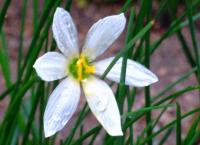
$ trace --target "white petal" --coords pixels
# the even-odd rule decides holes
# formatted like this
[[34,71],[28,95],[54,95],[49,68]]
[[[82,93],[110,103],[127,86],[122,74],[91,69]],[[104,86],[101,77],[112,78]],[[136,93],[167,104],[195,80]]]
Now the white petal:
[[38,58],[33,66],[35,69],[38,75],[39,76],[40,76],[42,80],[48,81],[52,81],[55,80],[60,79],[66,76],[66,72],[67,62],[66,58],[61,54],[56,52],[49,52]]
[[[127,62],[126,76],[125,83],[127,85],[140,87],[147,86],[158,81],[158,79],[156,75],[142,65],[132,60],[128,59]],[[118,82],[120,81],[121,68],[122,64],[122,58],[120,58],[113,67],[107,75],[106,78],[107,78],[113,81]],[[96,74],[101,75],[102,75],[114,58],[115,57],[111,57],[98,62],[97,62],[94,64],[96,68]]]
[[68,121],[72,116],[76,109],[80,98],[80,86],[78,82],[76,82],[69,77],[62,81],[56,88],[50,96],[50,97],[47,104],[44,115],[44,125],[45,137],[48,137],[54,134],[60,130],[65,126]]
[[102,125],[108,133],[112,136],[116,136],[123,135],[121,128],[121,123],[120,116],[117,104],[114,96],[112,91],[108,85],[103,81],[94,77],[89,77],[91,78],[86,79],[82,82],[83,84],[83,88],[85,96],[91,110],[96,117],[97,119]]
[[78,48],[78,37],[76,28],[72,19],[69,13],[62,8],[57,8],[55,14],[54,14],[52,30],[53,28],[53,34],[55,39],[57,43],[58,48],[60,49],[62,53],[63,53],[67,56],[72,55],[77,55],[79,51]]
[[123,13],[122,14],[105,17],[106,18],[101,19],[92,26],[89,31],[86,37],[85,44],[83,48],[83,54],[84,54],[92,60],[96,59],[95,58],[103,53],[119,36],[121,34],[125,27],[126,19]]

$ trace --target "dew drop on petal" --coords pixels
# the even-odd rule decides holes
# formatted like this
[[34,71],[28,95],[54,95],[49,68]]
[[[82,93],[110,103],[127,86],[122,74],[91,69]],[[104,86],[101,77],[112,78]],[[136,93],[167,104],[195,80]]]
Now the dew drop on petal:
[[95,99],[95,103],[97,110],[102,112],[105,111],[106,108],[108,104],[108,96],[107,98],[106,94],[102,94],[101,96],[96,96]]

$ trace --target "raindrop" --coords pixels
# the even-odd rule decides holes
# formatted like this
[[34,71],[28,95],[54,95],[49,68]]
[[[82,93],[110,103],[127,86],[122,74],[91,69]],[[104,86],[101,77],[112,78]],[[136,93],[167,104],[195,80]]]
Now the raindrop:
[[97,101],[95,103],[97,110],[101,112],[105,111],[106,108],[108,104],[108,101],[106,97],[105,96],[101,98],[99,96],[95,97],[98,99],[94,101]]

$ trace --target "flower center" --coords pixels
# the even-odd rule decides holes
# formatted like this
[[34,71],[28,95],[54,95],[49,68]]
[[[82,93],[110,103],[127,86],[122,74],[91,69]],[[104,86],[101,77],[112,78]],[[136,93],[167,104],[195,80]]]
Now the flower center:
[[79,81],[80,81],[88,77],[89,74],[94,74],[95,72],[95,67],[89,63],[88,59],[82,54],[81,54],[79,58],[76,58],[72,59],[71,63],[69,63],[68,68],[69,72],[73,77]]

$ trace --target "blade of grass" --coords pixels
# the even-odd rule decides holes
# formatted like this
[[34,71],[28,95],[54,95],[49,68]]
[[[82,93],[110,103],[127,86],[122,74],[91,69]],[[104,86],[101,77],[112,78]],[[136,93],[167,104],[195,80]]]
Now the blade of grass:
[[196,67],[192,69],[181,76],[179,77],[181,78],[179,78],[175,81],[171,83],[166,86],[165,87],[163,90],[159,92],[156,96],[152,98],[151,102],[155,102],[167,92],[171,90],[173,88],[178,84],[179,84],[183,81],[185,80],[193,74],[197,69],[197,67]]
[[101,126],[96,126],[98,127],[95,127],[89,130],[89,131],[82,135],[82,136],[72,143],[69,145],[78,145],[86,139],[97,132],[99,132],[101,128]]
[[100,130],[96,132],[93,136],[91,140],[88,144],[89,145],[93,145],[95,140],[97,137],[100,131]]
[[[162,104],[163,103],[164,103],[169,100],[172,99],[171,101],[175,99],[181,95],[182,94],[188,91],[190,91],[194,90],[199,89],[199,86],[188,86],[190,87],[186,87],[186,88],[176,92],[170,95],[159,102],[151,105],[154,106],[158,106]],[[129,122],[126,122],[123,126],[123,130],[125,130],[131,125],[142,117],[144,117],[142,116],[146,113],[142,112],[137,114],[136,114],[131,117],[133,118],[130,118]]]
[[2,30],[2,28],[6,14],[9,6],[12,0],[5,0],[0,13],[0,33]]
[[193,121],[192,125],[189,130],[183,142],[183,145],[188,145],[191,140],[192,137],[195,136],[196,130],[198,127],[200,120],[200,116],[198,112],[197,117],[196,119],[195,117],[194,123]]
[[[126,93],[128,88],[126,87],[128,86],[125,86],[126,73],[126,69],[128,56],[129,53],[133,53],[130,51],[126,51],[128,52],[124,53],[122,57],[123,57],[121,70],[120,79],[119,86],[119,90],[118,90],[119,92],[117,97],[118,99],[118,104],[121,115],[123,112],[123,107]],[[132,8],[131,11],[131,12],[128,25],[128,28],[126,36],[126,40],[125,45],[129,44],[128,43],[131,39],[133,34],[132,33],[133,28],[134,16],[134,12]]]
[[158,144],[159,145],[163,145],[166,141],[171,133],[172,133],[173,129],[173,127],[172,127],[170,128],[169,128],[163,136]]
[[72,4],[72,0],[67,0],[65,7],[66,10],[70,12]]
[[38,24],[38,0],[33,0],[33,35],[36,35]]
[[11,85],[7,90],[0,94],[0,100],[3,100],[5,97],[13,92],[15,87],[16,87],[16,83],[15,83]]
[[185,0],[186,8],[187,8],[189,12],[187,14],[189,22],[190,36],[191,34],[193,48],[194,50],[195,58],[198,70],[197,68],[197,78],[200,84],[200,63],[199,65],[200,61],[199,56],[198,47],[196,39],[195,29],[194,22],[192,18],[193,16],[192,17],[192,12],[193,8],[192,7],[191,2],[190,2],[187,0]]
[[124,13],[128,11],[128,10],[132,5],[132,0],[127,0],[123,6],[122,7],[120,11],[120,12],[124,12]]
[[155,120],[153,120],[151,124],[153,125],[149,125],[144,128],[140,136],[138,137],[136,138],[138,138],[137,143],[137,145],[141,143],[140,142],[145,138],[145,133],[148,131],[149,127],[152,127],[152,131],[154,129],[159,122],[161,117],[162,117],[167,110],[169,106],[170,107],[173,106],[172,102],[174,101],[172,100],[168,103],[167,103],[166,107],[164,107],[160,114],[157,116]]
[[181,31],[179,29],[177,32],[177,36],[182,46],[183,47],[181,47],[185,55],[188,62],[191,66],[192,67],[196,67],[196,62],[195,62],[189,47],[187,44],[187,43]]
[[[148,69],[150,66],[150,31],[148,31],[145,36],[145,48],[146,46],[145,53],[145,65]],[[151,125],[152,120],[151,115],[151,111],[147,111],[149,112],[146,112],[146,126],[150,126],[149,127],[147,131],[147,137],[151,135],[153,131]],[[146,87],[145,88],[145,105],[146,107],[150,107],[151,105],[151,100],[150,87],[148,86]],[[150,21],[150,16],[152,9],[152,0],[149,0],[148,2],[144,0],[146,5],[145,6],[146,11],[147,9],[146,14],[146,18],[147,22]],[[148,142],[148,145],[152,145],[153,140],[150,139]]]
[[[132,53],[132,49],[130,49],[130,50],[123,54],[122,59],[123,57],[122,61],[122,65],[121,69],[120,80],[117,91],[118,92],[116,96],[117,96],[117,100],[120,113],[121,114],[123,114],[124,104],[127,92],[128,90],[129,92],[128,88],[125,84],[126,76],[126,72],[127,60],[130,53]],[[132,34],[134,18],[134,12],[132,8],[131,11],[131,12],[128,25],[128,29],[127,31],[125,45],[129,44],[128,43],[131,39],[133,34]],[[123,137],[117,137],[114,144],[117,145],[119,145],[124,144],[125,138]]]
[[187,86],[189,87],[185,87],[184,89],[179,90],[172,94],[166,97],[155,103],[153,104],[156,106],[166,102],[167,100],[174,99],[181,95],[190,91],[197,90],[199,90],[200,88],[200,86]]
[[37,106],[40,98],[39,95],[40,97],[42,93],[43,95],[44,89],[44,83],[42,82],[38,84],[37,92],[35,96],[34,97],[34,98],[31,109],[30,116],[29,114],[28,120],[24,133],[23,139],[22,141],[22,145],[26,145],[28,140],[29,133],[31,129],[32,121],[33,123],[34,116],[36,112]]
[[195,145],[195,144],[200,142],[198,142],[200,135],[200,129],[198,129],[198,130],[195,134],[191,139],[188,145]]
[[[40,40],[43,38],[39,39],[38,39],[40,35],[41,31],[43,27],[46,23],[47,21],[47,25],[45,31],[41,34],[44,34],[41,36],[46,36],[44,33],[47,31],[48,27],[50,27],[52,20],[52,15],[50,18],[46,16],[49,16],[51,12],[55,10],[55,6],[56,7],[61,4],[60,3],[61,0],[57,0],[53,1],[48,1],[47,5],[45,6],[40,20],[37,28],[30,45],[29,50],[26,56],[24,63],[22,67],[22,69],[20,73],[20,78],[21,78],[26,67],[28,62],[29,62],[28,60],[34,56],[31,55],[35,53],[39,50],[35,49],[36,43],[37,45],[38,40]],[[40,49],[39,47],[38,49]],[[32,68],[32,65],[31,66]]]
[[22,59],[23,53],[23,49],[24,33],[24,29],[26,14],[27,8],[27,4],[28,0],[23,0],[22,5],[22,10],[20,20],[20,29],[19,42],[18,53],[18,57],[17,62],[18,60],[17,64],[18,62],[18,80],[19,78],[20,72]]
[[177,107],[176,114],[176,119],[177,117],[176,122],[176,145],[182,145],[182,141],[181,136],[182,132],[181,123],[181,109],[179,104],[177,102],[176,104],[176,109]]
[[1,46],[0,51],[0,62],[3,74],[5,81],[7,89],[8,88],[10,87],[12,83],[11,78],[10,66],[10,62],[8,53],[8,49],[6,39],[5,33],[2,30],[0,34],[1,39],[0,43],[1,41],[0,48]]
[[[10,130],[11,125],[12,127],[13,121],[17,116],[17,112],[19,111],[22,100],[23,97],[27,90],[32,86],[35,81],[34,79],[30,79],[30,80],[26,82],[18,92],[15,97],[13,101],[11,102],[10,102],[8,110],[7,108],[7,113],[6,111],[5,116],[1,125],[0,132],[4,132],[4,133],[0,135],[0,144],[4,143],[7,137],[6,138],[6,134],[9,134]],[[16,111],[13,111],[14,110]]]
[[[168,104],[170,105],[155,106],[147,107],[149,108],[144,107],[134,112],[129,112],[128,114],[130,115],[125,114],[124,113],[123,118],[129,118],[129,120],[125,123],[124,123],[123,127],[123,131],[124,131],[128,128],[135,122],[139,119],[144,115],[147,113],[145,112],[151,111],[156,109],[160,109],[168,107],[172,107],[175,105]],[[108,140],[104,143],[104,145],[108,145],[112,143],[111,142],[115,139],[111,138],[108,138],[110,139]],[[145,127],[147,128],[150,126]]]
[[[158,47],[162,42],[164,40],[168,37],[170,36],[185,26],[188,25],[189,21],[188,23],[188,20],[186,20],[182,22],[183,18],[187,15],[188,12],[189,14],[189,10],[186,10],[183,14],[173,21],[170,27],[160,38],[160,39],[154,42],[151,47],[151,53],[153,53]],[[200,1],[198,0],[196,1],[192,4],[192,8],[194,8],[194,9],[199,5]],[[200,16],[200,14],[198,13],[192,17],[193,20],[197,20]]]
[[129,118],[133,116],[133,117],[137,115],[138,114],[145,113],[153,110],[160,109],[168,107],[172,107],[175,105],[168,104],[170,105],[166,105],[154,106],[144,107],[134,112],[125,113],[123,116],[123,118],[128,117],[129,117]]
[[[145,145],[148,141],[149,140],[152,138],[156,137],[158,135],[165,130],[171,127],[176,124],[177,120],[178,119],[174,119],[174,120],[167,124],[156,132],[154,133],[150,136],[144,139],[142,143],[141,144],[141,145]],[[193,115],[195,113],[200,111],[200,107],[194,109],[193,110],[188,112],[185,114],[181,116],[181,120],[187,118],[189,116]]]

